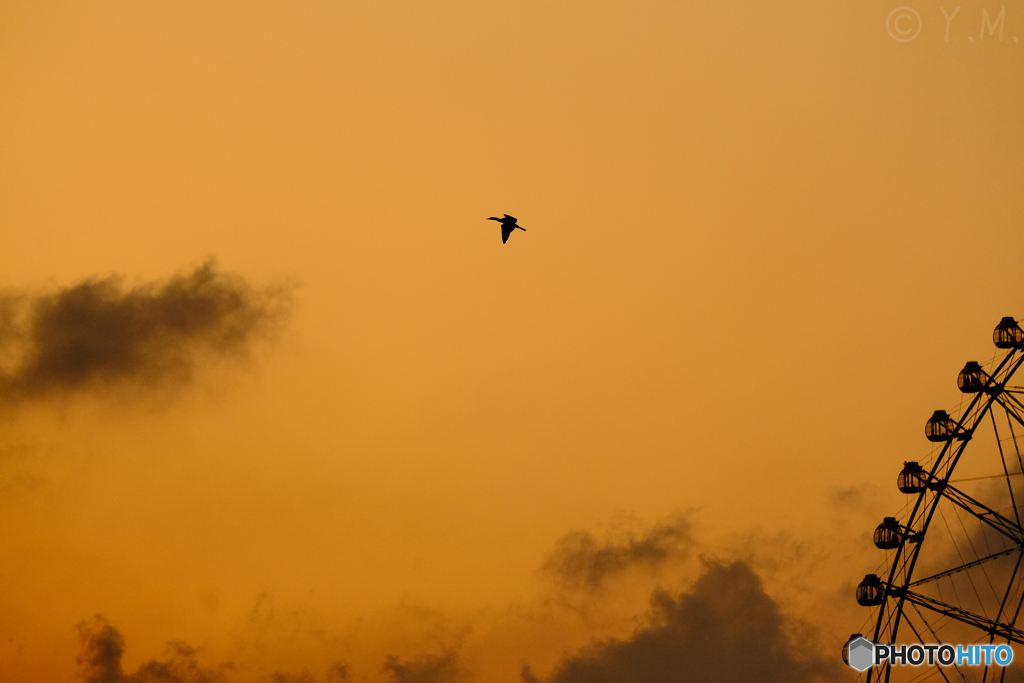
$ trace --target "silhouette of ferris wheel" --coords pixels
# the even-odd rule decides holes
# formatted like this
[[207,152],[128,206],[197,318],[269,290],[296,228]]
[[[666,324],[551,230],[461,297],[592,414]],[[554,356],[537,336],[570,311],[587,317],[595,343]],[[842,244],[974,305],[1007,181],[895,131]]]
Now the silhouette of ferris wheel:
[[855,590],[858,604],[872,608],[873,642],[883,644],[959,645],[1016,644],[1022,656],[1009,668],[955,661],[950,665],[891,666],[886,662],[870,668],[858,678],[867,682],[912,681],[978,681],[983,683],[1024,680],[1024,627],[1024,575],[1024,387],[1011,385],[1011,380],[1024,361],[1024,333],[1013,318],[1003,318],[992,334],[997,353],[986,367],[971,360],[957,376],[962,399],[954,414],[939,409],[926,421],[925,434],[933,449],[924,460],[905,463],[897,478],[898,489],[906,495],[906,505],[897,517],[886,517],[873,533],[874,544],[888,554],[880,572],[867,575]]

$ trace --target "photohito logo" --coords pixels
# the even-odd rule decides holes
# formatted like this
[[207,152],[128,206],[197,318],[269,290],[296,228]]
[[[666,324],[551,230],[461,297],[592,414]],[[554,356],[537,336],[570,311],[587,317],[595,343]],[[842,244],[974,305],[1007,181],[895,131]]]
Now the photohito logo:
[[962,645],[942,644],[884,645],[875,643],[862,636],[856,635],[847,644],[844,658],[851,667],[862,672],[875,665],[887,663],[891,666],[903,665],[918,666],[925,665],[946,667],[951,666],[983,666],[994,665],[1006,667],[1013,661],[1013,649],[1008,645]]

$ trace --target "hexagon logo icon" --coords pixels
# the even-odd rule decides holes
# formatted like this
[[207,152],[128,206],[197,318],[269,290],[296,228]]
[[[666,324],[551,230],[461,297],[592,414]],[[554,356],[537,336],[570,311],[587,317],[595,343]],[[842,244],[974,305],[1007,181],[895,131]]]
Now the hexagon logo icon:
[[851,640],[848,644],[848,665],[861,672],[865,671],[873,665],[874,655],[874,643],[866,638],[862,636]]

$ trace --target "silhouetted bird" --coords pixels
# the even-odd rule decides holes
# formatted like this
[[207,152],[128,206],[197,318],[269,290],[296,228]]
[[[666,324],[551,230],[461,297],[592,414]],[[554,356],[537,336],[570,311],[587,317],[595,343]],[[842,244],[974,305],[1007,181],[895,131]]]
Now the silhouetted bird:
[[517,219],[505,213],[503,218],[491,217],[487,219],[500,222],[502,225],[502,238],[503,244],[507,242],[508,237],[512,233],[514,229],[526,230],[517,224]]

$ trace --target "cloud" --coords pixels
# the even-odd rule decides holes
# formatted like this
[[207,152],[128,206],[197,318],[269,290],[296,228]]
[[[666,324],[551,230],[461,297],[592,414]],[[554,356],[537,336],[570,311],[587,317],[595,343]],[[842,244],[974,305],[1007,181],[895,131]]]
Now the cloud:
[[454,652],[450,651],[441,655],[427,656],[404,662],[394,655],[388,657],[384,669],[391,676],[390,683],[446,683],[457,680],[459,673]]
[[[856,519],[859,524],[863,517],[873,518],[879,507],[889,499],[886,488],[874,483],[863,483],[846,487],[834,487],[826,492],[826,501],[834,513],[842,515],[844,519],[851,520]],[[893,470],[890,491],[895,489],[895,476],[899,469]]]
[[276,672],[270,676],[270,683],[315,683],[315,679],[311,676],[307,674],[291,675],[280,672]]
[[[469,644],[470,662],[499,657],[505,662],[496,669],[492,660],[483,679],[480,670],[468,668],[462,657],[463,643],[430,656],[391,655],[383,657],[376,641],[362,657],[354,643],[346,645],[355,653],[356,672],[341,663],[327,670],[326,663],[340,661],[316,653],[295,676],[251,663],[231,670],[227,667],[203,668],[196,663],[195,651],[184,644],[173,644],[163,659],[150,661],[132,674],[122,672],[123,638],[101,618],[82,626],[82,664],[85,683],[228,683],[314,683],[351,680],[386,683],[453,683],[464,680],[493,680],[518,674],[523,683],[664,683],[693,680],[708,683],[753,679],[766,683],[815,683],[842,678],[844,670],[836,651],[821,651],[821,631],[782,610],[774,592],[768,596],[755,558],[735,561],[711,561],[701,558],[698,579],[686,589],[643,591],[649,599],[646,609],[630,604],[628,621],[614,617],[614,630],[604,630],[601,620],[585,620],[583,633],[575,620],[568,628],[534,619],[506,623],[487,629],[486,640]],[[651,545],[668,551],[668,557],[691,552],[695,548],[686,519],[679,518],[628,534],[618,534],[616,542],[594,543],[596,549],[616,548],[615,556],[640,557],[639,565],[649,566],[648,552],[626,552],[630,548]],[[555,664],[536,672],[526,664],[517,672],[519,657],[547,659],[559,652],[563,653]],[[585,592],[576,595],[589,603],[616,602],[615,613],[622,608],[617,594]],[[534,632],[538,626],[548,630],[543,645],[523,636],[523,628]],[[564,650],[568,643],[581,643],[580,637],[591,639],[589,646]],[[632,582],[621,582],[624,590],[639,588]],[[617,571],[632,565],[616,562]],[[557,621],[561,611],[547,614]]]
[[785,636],[783,617],[776,603],[765,593],[760,579],[746,562],[739,561],[729,564],[707,562],[703,572],[690,591],[673,596],[663,591],[654,592],[646,625],[635,632],[630,638],[599,641],[560,662],[549,678],[540,679],[525,665],[520,677],[526,683],[650,683],[675,683],[692,680],[708,683],[756,680],[762,683],[806,683],[839,679],[843,673],[838,661],[813,654],[797,656],[798,648]]
[[829,494],[829,502],[838,507],[856,507],[862,505],[865,494],[865,486],[851,486],[844,488],[834,488]]
[[340,662],[331,666],[328,672],[328,681],[348,681],[350,678],[348,667],[345,663]]
[[[80,646],[78,661],[81,680],[85,683],[229,683],[228,673],[232,672],[230,680],[259,681],[263,683],[339,683],[353,679],[345,662],[337,662],[330,666],[322,679],[309,673],[294,674],[277,671],[268,674],[250,670],[249,675],[236,679],[239,673],[233,664],[223,664],[213,667],[201,666],[198,660],[199,651],[183,642],[175,641],[168,643],[166,656],[162,659],[153,659],[144,663],[133,673],[127,673],[122,669],[126,642],[120,632],[101,615],[97,615],[91,620],[81,622],[78,627]],[[387,683],[450,683],[460,679],[461,672],[457,664],[457,652],[451,650],[438,655],[428,655],[406,660],[394,655],[386,657],[383,673]]]
[[125,645],[123,637],[102,615],[97,615],[91,622],[85,621],[78,626],[81,651],[78,660],[81,670],[81,677],[84,683],[222,683],[226,681],[225,672],[232,667],[226,664],[215,668],[201,667],[197,661],[197,651],[185,643],[173,642],[168,644],[168,657],[163,660],[151,660],[141,665],[134,674],[125,674],[122,667],[122,661]]
[[126,680],[121,668],[121,661],[124,650],[124,639],[116,629],[107,623],[102,616],[97,615],[92,623],[82,621],[78,627],[81,650],[78,661],[82,668],[83,680],[87,683],[122,683]]
[[633,532],[622,532],[601,542],[592,533],[585,531],[571,532],[557,541],[555,549],[543,565],[543,570],[553,575],[563,584],[578,588],[597,589],[607,580],[637,566],[654,569],[671,559],[679,559],[687,556],[694,544],[691,521],[686,516],[679,516],[673,519],[657,524],[640,534]]
[[126,384],[149,385],[170,380],[180,383],[190,380],[197,360],[202,354],[222,357],[243,355],[256,338],[277,327],[289,306],[287,289],[256,290],[242,278],[219,272],[212,261],[165,281],[126,288],[119,277],[93,278],[54,292],[35,296],[7,292],[0,297],[0,401],[11,405],[24,400]]

